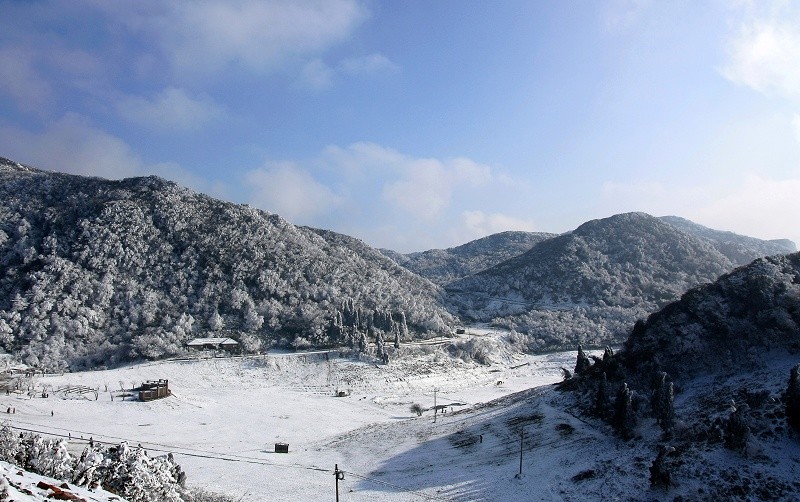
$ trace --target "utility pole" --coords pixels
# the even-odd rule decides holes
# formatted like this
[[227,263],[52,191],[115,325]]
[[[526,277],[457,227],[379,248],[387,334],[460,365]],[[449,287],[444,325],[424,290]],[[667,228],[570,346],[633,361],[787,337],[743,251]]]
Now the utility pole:
[[434,423],[436,423],[437,413],[438,412],[436,396],[438,389],[439,388],[434,388]]
[[335,464],[335,471],[334,471],[336,490],[336,502],[339,502],[339,482],[340,480],[344,480],[344,471],[340,471],[338,468],[338,464]]
[[521,477],[522,473],[523,452],[524,432],[524,426],[522,426],[520,430],[520,452],[519,471],[518,476]]

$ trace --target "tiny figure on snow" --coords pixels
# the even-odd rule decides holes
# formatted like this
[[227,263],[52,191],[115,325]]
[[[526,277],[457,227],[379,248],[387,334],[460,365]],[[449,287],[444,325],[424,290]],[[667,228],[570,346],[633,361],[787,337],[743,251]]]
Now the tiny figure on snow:
[[51,417],[54,416],[54,411],[51,410]]

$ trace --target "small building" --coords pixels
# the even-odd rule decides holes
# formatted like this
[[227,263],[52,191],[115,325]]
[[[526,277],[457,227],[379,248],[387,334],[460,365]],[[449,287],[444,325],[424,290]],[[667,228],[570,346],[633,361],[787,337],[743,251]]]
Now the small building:
[[156,381],[148,381],[142,384],[139,388],[133,390],[138,390],[140,401],[149,401],[166,397],[172,394],[168,386],[168,380],[164,379],[160,379]]
[[288,453],[289,449],[289,443],[278,442],[276,443],[275,444],[275,450],[274,448],[275,453]]
[[231,338],[215,337],[210,338],[196,338],[187,343],[187,347],[191,350],[223,350],[230,353],[238,353],[239,349],[239,343]]

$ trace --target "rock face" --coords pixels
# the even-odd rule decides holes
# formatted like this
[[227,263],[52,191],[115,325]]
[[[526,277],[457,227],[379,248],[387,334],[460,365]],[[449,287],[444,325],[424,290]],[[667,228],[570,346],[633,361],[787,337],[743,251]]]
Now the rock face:
[[646,322],[638,322],[625,345],[625,355],[628,366],[645,371],[665,371],[676,378],[686,378],[696,375],[717,372],[732,372],[761,367],[766,359],[776,354],[794,354],[800,352],[800,252],[795,254],[761,258],[722,277],[714,283],[699,287],[684,294],[681,299],[649,317]]
[[[153,176],[116,181],[44,172],[0,158],[0,347],[38,366],[79,368],[114,363],[143,357],[156,358],[180,352],[188,339],[214,332],[233,337],[252,350],[273,345],[319,345],[350,343],[371,325],[374,332],[395,328],[407,338],[445,329],[454,319],[442,306],[440,289],[355,239],[330,232],[294,226],[277,215],[214,199]],[[345,308],[353,319],[341,321]]]

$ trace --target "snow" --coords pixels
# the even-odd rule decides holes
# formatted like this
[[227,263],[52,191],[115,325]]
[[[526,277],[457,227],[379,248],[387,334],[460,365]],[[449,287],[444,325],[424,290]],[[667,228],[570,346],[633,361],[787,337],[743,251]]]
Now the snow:
[[[550,384],[561,379],[561,366],[574,367],[575,353],[528,356],[508,351],[496,358],[500,362],[486,366],[451,358],[435,347],[421,345],[402,348],[407,354],[385,366],[341,356],[338,352],[288,353],[249,357],[178,360],[137,365],[119,369],[37,377],[36,386],[52,386],[49,398],[20,395],[0,396],[0,410],[15,407],[17,413],[4,416],[15,427],[71,437],[76,452],[90,439],[114,444],[126,439],[155,453],[172,452],[188,475],[188,484],[246,499],[263,494],[292,494],[292,499],[311,500],[329,496],[333,488],[333,470],[336,463],[349,474],[339,485],[349,493],[347,500],[407,500],[408,494],[358,480],[357,475],[374,477],[373,468],[393,458],[405,458],[432,435],[445,434],[457,423],[458,410],[480,408],[482,404],[524,389]],[[149,402],[121,400],[118,390],[156,379],[168,379],[172,397]],[[382,481],[436,494],[438,474],[431,480],[413,479],[387,479]],[[433,407],[435,389],[437,404],[452,406],[434,422],[430,409],[419,418],[409,409],[414,402],[428,409]],[[65,385],[99,388],[97,401],[92,393],[80,395],[59,393],[55,390]],[[274,454],[276,442],[289,443],[289,454]],[[490,330],[472,330],[472,336],[499,336]],[[337,390],[346,391],[347,397],[334,397]]]
[[46,485],[54,486],[87,502],[125,502],[125,499],[101,489],[89,489],[66,484],[62,481],[20,470],[19,468],[6,462],[0,461],[0,486],[6,489],[6,497],[1,499],[19,502],[30,502],[52,500],[51,495],[56,492],[51,488],[46,487]]
[[[335,351],[267,354],[262,356],[164,361],[111,370],[38,377],[37,386],[50,385],[54,389],[47,398],[12,395],[0,400],[0,410],[15,406],[17,413],[5,415],[11,426],[70,437],[77,453],[89,439],[116,444],[123,440],[158,454],[171,451],[188,476],[188,485],[226,494],[236,500],[331,500],[335,494],[334,466],[345,472],[338,489],[341,501],[470,500],[556,500],[619,499],[671,500],[679,494],[689,499],[703,498],[705,486],[692,478],[695,470],[710,478],[729,471],[756,479],[760,470],[790,481],[796,477],[794,459],[782,471],[763,458],[800,458],[798,445],[781,454],[772,443],[759,443],[753,459],[703,445],[684,450],[677,470],[684,481],[669,492],[649,488],[649,469],[655,456],[660,430],[650,418],[638,427],[641,440],[625,442],[617,438],[603,421],[583,418],[575,409],[573,397],[550,386],[562,379],[561,367],[574,368],[576,352],[530,356],[504,349],[496,351],[489,366],[450,357],[434,342],[401,348],[405,354],[385,366],[346,357]],[[111,400],[112,391],[157,379],[168,379],[173,396],[150,402]],[[696,403],[710,385],[700,380],[695,386],[683,389],[675,401]],[[97,401],[92,393],[65,396],[55,390],[64,385],[100,388]],[[773,386],[776,393],[785,380],[788,360],[777,365]],[[504,334],[472,328],[468,335],[496,342]],[[274,453],[275,443],[288,443],[289,454]],[[420,418],[410,410],[415,402],[427,409]],[[433,415],[434,393],[437,405],[447,405],[445,413]],[[522,472],[519,476],[522,431]]]

